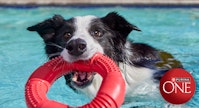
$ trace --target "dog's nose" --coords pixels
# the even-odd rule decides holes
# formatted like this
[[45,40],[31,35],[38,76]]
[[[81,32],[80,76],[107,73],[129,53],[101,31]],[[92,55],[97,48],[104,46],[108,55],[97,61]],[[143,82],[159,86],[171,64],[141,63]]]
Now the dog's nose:
[[86,51],[86,45],[87,45],[86,41],[85,41],[82,39],[79,38],[77,39],[72,40],[67,43],[66,48],[67,49],[69,54],[76,56],[80,56],[82,54]]

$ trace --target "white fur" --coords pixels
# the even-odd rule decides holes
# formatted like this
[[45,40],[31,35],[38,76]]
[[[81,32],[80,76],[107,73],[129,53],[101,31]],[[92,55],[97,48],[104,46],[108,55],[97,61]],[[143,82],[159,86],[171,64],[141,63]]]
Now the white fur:
[[147,94],[153,91],[157,88],[157,84],[154,83],[152,76],[154,72],[153,70],[148,68],[142,67],[138,67],[131,65],[129,65],[129,63],[132,64],[129,57],[134,54],[132,53],[130,44],[131,45],[129,41],[128,40],[125,44],[125,49],[123,51],[125,52],[127,59],[126,57],[124,61],[127,61],[124,63],[120,63],[119,66],[122,72],[126,82],[126,93],[127,93],[129,97],[129,95],[134,96],[138,94]]
[[[157,84],[155,84],[152,80],[152,73],[153,71],[147,68],[140,68],[132,66],[126,64],[120,63],[119,66],[122,72],[123,78],[125,79],[126,87],[126,95],[129,96],[143,95],[147,95],[153,91],[157,88]],[[102,77],[98,74],[97,73],[94,77],[93,82],[87,87],[83,89],[76,88],[83,92],[87,94],[87,95],[91,97],[95,97],[100,87],[102,81]]]
[[122,74],[125,80],[126,84],[126,94],[129,94],[126,96],[135,96],[140,94],[141,95],[146,95],[152,91],[150,90],[155,90],[153,89],[157,87],[157,85],[153,82],[152,77],[152,73],[154,72],[150,69],[142,67],[137,67],[122,63],[120,63],[119,66],[122,72]]
[[67,42],[70,42],[70,40],[78,39],[79,38],[85,40],[87,44],[87,48],[86,52],[84,52],[81,56],[77,57],[72,56],[69,54],[68,53],[67,49],[64,49],[61,53],[61,55],[64,59],[65,60],[69,62],[73,62],[79,60],[87,60],[93,56],[96,52],[99,52],[104,53],[103,48],[98,44],[99,43],[95,41],[88,31],[89,31],[90,23],[93,22],[91,21],[97,17],[93,16],[89,15],[90,16],[81,16],[75,17],[75,26],[76,30],[73,37]]
[[[126,87],[126,96],[146,95],[150,95],[154,90],[157,91],[157,84],[154,83],[152,79],[152,75],[153,71],[150,69],[142,67],[137,67],[127,64],[129,63],[124,63],[120,62],[119,65],[119,67],[122,72],[123,78],[125,79]],[[79,90],[83,92],[92,98],[96,96],[97,92],[99,89],[102,81],[102,77],[98,74],[97,73],[94,77],[93,82],[87,87],[83,89],[77,88]],[[124,49],[127,53],[125,54],[132,54],[130,50],[130,45],[128,41],[125,46],[127,47]]]
[[[153,71],[150,69],[142,67],[136,67],[132,65],[129,64],[130,60],[128,57],[134,53],[131,51],[130,42],[127,41],[123,50],[123,52],[125,52],[127,58],[125,58],[125,61],[127,61],[123,63],[119,63],[119,66],[121,70],[126,83],[126,96],[134,96],[139,94],[143,95],[147,95],[157,87],[157,85],[153,83],[152,78]],[[61,53],[61,54],[66,61],[71,62],[78,60],[86,60],[92,57],[94,53],[99,52],[104,53],[102,46],[92,37],[88,31],[89,31],[90,24],[92,21],[92,19],[97,18],[94,16],[86,16],[82,17],[75,17],[75,24],[76,30],[73,37],[68,41],[79,38],[85,40],[87,44],[87,50],[82,55],[78,57],[74,57],[69,54],[68,53],[67,49],[64,49]],[[80,88],[76,88],[91,97],[95,97],[100,87],[102,81],[102,77],[98,74],[97,73],[94,77],[93,82],[88,86],[82,89]]]

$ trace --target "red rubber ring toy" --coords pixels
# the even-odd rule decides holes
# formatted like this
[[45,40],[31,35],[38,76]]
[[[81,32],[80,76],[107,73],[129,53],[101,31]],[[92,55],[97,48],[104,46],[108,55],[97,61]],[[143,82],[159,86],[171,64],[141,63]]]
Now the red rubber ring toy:
[[82,106],[76,107],[79,108],[119,108],[122,104],[124,100],[125,92],[125,83],[120,71],[120,70],[117,66],[111,59],[104,55],[100,53],[96,53],[90,60],[84,61],[79,61],[72,63],[68,63],[64,61],[62,57],[58,57],[44,64],[34,71],[28,80],[25,87],[25,95],[26,103],[28,108],[72,108],[72,106],[71,106],[57,102],[53,100],[49,100],[46,95],[50,87],[54,81],[60,77],[68,72],[73,70],[77,70],[86,72],[93,71],[98,72],[103,78],[103,80],[99,90],[95,98],[89,103]]

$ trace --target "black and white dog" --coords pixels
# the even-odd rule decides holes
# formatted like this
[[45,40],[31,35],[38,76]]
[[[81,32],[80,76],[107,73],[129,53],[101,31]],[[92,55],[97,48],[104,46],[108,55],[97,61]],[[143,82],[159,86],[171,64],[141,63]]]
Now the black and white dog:
[[[156,89],[158,84],[157,82],[166,71],[172,68],[182,67],[181,63],[173,58],[173,56],[168,53],[156,49],[148,45],[140,43],[134,43],[131,41],[127,40],[127,37],[132,30],[141,31],[138,27],[126,21],[123,17],[119,15],[115,12],[112,12],[101,18],[94,16],[89,15],[87,16],[79,16],[69,19],[64,19],[61,15],[56,15],[51,18],[44,21],[28,28],[29,31],[37,31],[38,33],[43,39],[45,43],[45,50],[50,60],[55,57],[61,55],[65,61],[69,62],[73,62],[79,60],[86,60],[92,57],[96,52],[100,52],[108,56],[116,62],[120,68],[122,72],[124,78],[126,82],[126,96],[132,96],[136,94],[148,94],[148,92],[153,91],[155,87]],[[65,75],[66,83],[68,85],[75,90],[83,92],[92,97],[96,95],[102,81],[101,76],[95,72],[85,73],[87,72],[72,72],[69,74]]]

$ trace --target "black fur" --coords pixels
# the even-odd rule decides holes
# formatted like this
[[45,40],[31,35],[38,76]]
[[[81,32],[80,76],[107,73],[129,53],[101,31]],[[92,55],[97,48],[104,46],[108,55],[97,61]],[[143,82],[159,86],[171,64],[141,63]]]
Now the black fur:
[[[128,22],[121,16],[114,12],[112,12],[105,16],[106,17],[98,18],[94,19],[89,30],[90,31],[96,30],[100,31],[103,35],[102,37],[94,37],[104,49],[104,53],[114,60],[117,63],[121,62],[128,63],[135,66],[140,67],[145,67],[153,69],[158,71],[154,74],[154,78],[159,80],[166,70],[176,67],[182,67],[182,65],[176,60],[173,61],[178,65],[164,68],[164,64],[159,63],[165,61],[161,55],[161,54],[169,54],[165,52],[163,53],[162,52],[162,51],[156,49],[146,44],[138,43],[133,43],[133,41],[130,45],[130,49],[129,50],[133,53],[127,57],[127,55],[125,51],[124,53],[125,46],[126,40],[127,42],[127,37],[131,31],[135,30],[137,31],[141,31],[139,28],[132,24]],[[29,32],[30,31],[37,31],[38,33],[43,39],[46,45],[45,48],[47,54],[50,59],[55,58],[53,57],[59,56],[60,52],[65,48],[67,40],[64,36],[67,32],[73,33],[75,32],[75,28],[73,25],[74,21],[73,18],[66,20],[61,16],[59,15],[55,15],[54,17],[46,20],[40,23],[30,27],[28,27]],[[65,75],[66,82],[70,87],[70,81],[71,75]],[[63,48],[60,48],[54,45],[55,44],[60,46]],[[158,63],[162,65],[161,66],[156,64]]]
[[27,28],[27,30],[32,31],[37,31],[40,36],[42,37],[45,43],[45,49],[47,56],[48,54],[49,59],[51,59],[55,57],[60,56],[58,55],[51,56],[51,55],[62,51],[62,49],[50,44],[56,44],[61,46],[65,46],[65,42],[63,41],[66,41],[63,36],[66,33],[70,31],[74,32],[75,30],[75,28],[73,26],[73,19],[65,20],[62,16],[58,15],[56,15],[51,18],[44,21],[33,26]]

